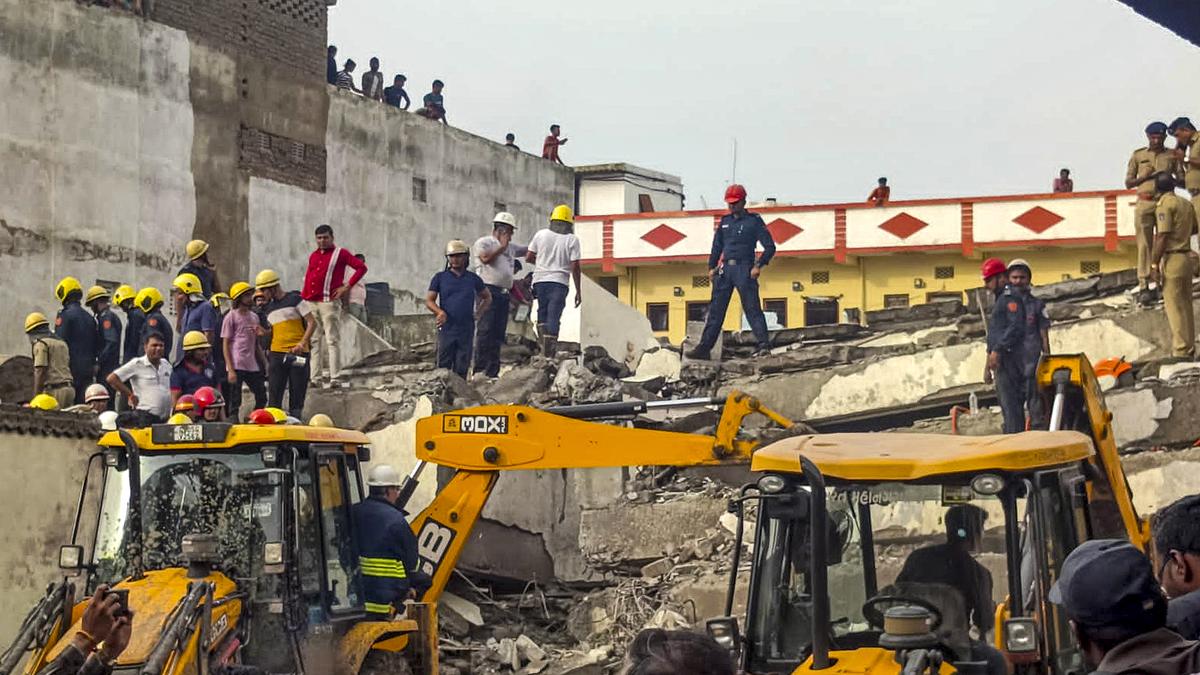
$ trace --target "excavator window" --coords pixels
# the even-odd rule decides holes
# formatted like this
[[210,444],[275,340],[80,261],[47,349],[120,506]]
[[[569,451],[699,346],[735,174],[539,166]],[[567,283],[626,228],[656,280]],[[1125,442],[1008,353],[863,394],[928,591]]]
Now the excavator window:
[[351,507],[361,498],[355,466],[353,474],[347,456],[341,449],[320,450],[318,446],[313,446],[316,501],[318,506],[316,522],[320,530],[320,539],[324,560],[321,590],[324,609],[332,614],[346,613],[361,609],[363,603],[352,522]]

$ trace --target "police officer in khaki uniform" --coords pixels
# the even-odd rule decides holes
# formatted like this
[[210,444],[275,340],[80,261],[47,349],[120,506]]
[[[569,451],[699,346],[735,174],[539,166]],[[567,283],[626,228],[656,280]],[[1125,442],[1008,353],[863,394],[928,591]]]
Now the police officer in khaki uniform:
[[1182,178],[1177,174],[1177,179],[1181,178],[1183,182],[1183,186],[1191,196],[1191,203],[1196,212],[1197,220],[1200,221],[1200,147],[1197,143],[1200,139],[1192,122],[1186,117],[1180,117],[1173,121],[1168,128],[1176,140],[1174,152]]
[[69,346],[49,329],[49,320],[40,312],[33,312],[26,317],[24,327],[32,348],[33,372],[33,386],[32,395],[46,394],[54,398],[58,404],[58,409],[64,409],[74,403],[75,389],[70,368]]
[[1175,154],[1163,146],[1168,127],[1163,122],[1153,122],[1144,129],[1148,140],[1148,146],[1135,150],[1128,163],[1124,187],[1137,190],[1137,201],[1135,209],[1135,220],[1137,228],[1137,271],[1140,291],[1146,291],[1150,279],[1150,256],[1154,235],[1156,202],[1158,195],[1155,190],[1155,178],[1161,174],[1173,175],[1176,167]]
[[1156,209],[1156,231],[1152,254],[1151,278],[1159,282],[1163,290],[1164,307],[1172,335],[1172,352],[1174,356],[1190,359],[1195,356],[1195,332],[1192,296],[1192,280],[1196,272],[1190,242],[1192,234],[1196,231],[1195,211],[1189,203],[1174,192],[1176,181],[1171,174],[1159,174],[1154,181],[1156,189],[1160,194]]

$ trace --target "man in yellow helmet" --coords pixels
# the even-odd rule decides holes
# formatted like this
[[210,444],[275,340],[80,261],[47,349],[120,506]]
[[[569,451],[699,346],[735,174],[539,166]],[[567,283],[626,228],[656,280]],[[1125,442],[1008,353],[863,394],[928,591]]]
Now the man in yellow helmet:
[[51,332],[47,318],[40,313],[35,312],[28,315],[25,321],[25,331],[31,343],[33,366],[33,382],[32,395],[46,394],[58,401],[59,407],[64,408],[73,404],[75,394],[73,380],[69,366],[69,349],[66,343]]
[[152,286],[140,290],[135,299],[135,304],[143,313],[145,319],[139,337],[139,349],[138,356],[144,355],[145,341],[152,334],[157,334],[163,343],[165,348],[164,354],[169,355],[172,351],[172,347],[174,343],[174,333],[171,325],[162,312],[164,299],[160,291]]
[[[210,261],[207,255],[211,247],[205,240],[195,239],[188,242],[184,248],[189,261],[178,270],[177,275],[192,274],[199,280],[203,297],[208,299],[221,287],[216,268]],[[183,305],[177,297],[174,304],[177,319],[176,330],[181,334],[186,331],[178,320],[182,317]]]
[[135,304],[137,292],[133,287],[127,284],[122,284],[114,291],[112,299],[114,304],[125,313],[125,326],[121,358],[119,362],[123,363],[141,354],[141,338],[143,326],[145,322],[145,315]]
[[[112,310],[110,304],[111,295],[107,289],[98,285],[89,288],[85,297],[85,303],[94,314],[97,325],[97,364],[96,377],[99,383],[106,383],[107,376],[121,364],[122,330],[121,321]],[[85,392],[85,403],[89,403],[88,392]]]
[[535,265],[532,277],[534,293],[538,303],[537,318],[538,334],[544,356],[552,356],[555,352],[562,314],[569,291],[569,280],[573,279],[576,292],[574,306],[579,307],[581,303],[581,244],[574,232],[573,211],[566,205],[555,206],[550,218],[549,228],[538,231],[531,240],[526,255],[526,261]]
[[83,290],[78,280],[69,276],[62,279],[56,287],[55,293],[62,306],[55,320],[55,332],[67,344],[70,354],[70,368],[75,389],[75,398],[73,403],[83,403],[85,388],[95,380],[97,344],[97,325],[95,319],[80,305],[83,298]]
[[[176,296],[183,299],[184,314],[181,319],[182,334],[186,335],[192,332],[202,333],[205,342],[209,345],[219,344],[221,320],[219,313],[205,297],[199,280],[194,274],[186,273],[178,276],[172,283]],[[224,382],[224,357],[218,355],[217,350],[212,350],[208,360],[211,365],[216,382]],[[173,363],[177,367],[183,360],[187,346],[182,339],[177,346]]]
[[310,366],[308,360],[315,323],[312,307],[295,291],[286,292],[282,290],[280,276],[273,270],[267,269],[259,272],[254,280],[256,289],[264,292],[268,300],[264,308],[270,327],[270,343],[268,355],[268,402],[272,407],[282,406],[284,391],[288,391],[288,412],[293,416],[299,418],[302,412],[309,382]]

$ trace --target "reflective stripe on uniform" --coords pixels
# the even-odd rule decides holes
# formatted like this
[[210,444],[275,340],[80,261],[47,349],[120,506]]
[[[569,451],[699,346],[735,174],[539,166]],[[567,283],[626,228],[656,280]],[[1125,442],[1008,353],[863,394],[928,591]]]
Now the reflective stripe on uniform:
[[386,614],[390,614],[392,611],[392,605],[369,602],[365,602],[364,608],[367,613]]
[[359,561],[363,576],[396,578],[405,579],[407,575],[403,563],[399,559],[379,558],[375,558],[360,556]]

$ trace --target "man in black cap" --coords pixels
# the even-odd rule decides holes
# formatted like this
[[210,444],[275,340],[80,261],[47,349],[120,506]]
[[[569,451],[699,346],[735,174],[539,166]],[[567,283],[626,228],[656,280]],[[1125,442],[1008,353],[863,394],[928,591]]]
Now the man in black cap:
[[1174,153],[1181,175],[1176,176],[1191,196],[1191,202],[1200,221],[1200,147],[1196,147],[1200,137],[1193,123],[1186,117],[1179,117],[1172,122],[1168,130],[1174,137],[1176,142]]
[[1168,130],[1166,123],[1155,121],[1145,128],[1148,145],[1134,151],[1127,165],[1125,187],[1137,191],[1135,214],[1137,253],[1137,272],[1141,294],[1140,301],[1147,299],[1145,292],[1150,288],[1150,255],[1153,242],[1155,223],[1155,211],[1158,194],[1155,187],[1155,178],[1161,174],[1174,174],[1177,166],[1174,153],[1165,147],[1164,142]]
[[1100,539],[1083,543],[1066,557],[1058,580],[1049,592],[1049,600],[1061,606],[1069,619],[1075,637],[1089,666],[1095,671],[1112,674],[1173,675],[1189,675],[1200,671],[1200,643],[1186,640],[1166,627],[1167,601],[1154,577],[1154,572],[1148,559],[1132,545],[1122,540]]
[[1193,640],[1200,639],[1200,495],[1192,495],[1178,500],[1158,511],[1153,520],[1153,541],[1158,568],[1158,579],[1169,599],[1167,619],[1167,624],[1185,638]]

